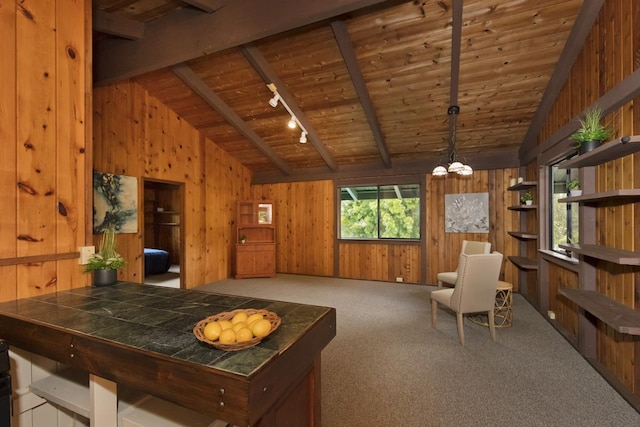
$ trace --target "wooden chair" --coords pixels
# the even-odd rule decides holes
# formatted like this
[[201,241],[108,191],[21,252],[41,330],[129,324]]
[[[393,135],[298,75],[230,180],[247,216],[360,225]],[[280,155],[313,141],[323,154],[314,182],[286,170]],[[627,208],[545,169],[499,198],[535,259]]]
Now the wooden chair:
[[[491,251],[491,243],[487,242],[471,241],[463,240],[460,254],[489,254]],[[456,271],[450,272],[442,272],[437,274],[437,287],[442,288],[444,284],[451,286],[455,285],[457,277],[458,267]]]
[[440,289],[431,292],[432,328],[436,327],[438,302],[456,312],[458,333],[460,342],[464,347],[464,334],[463,315],[469,313],[487,313],[489,328],[492,340],[495,341],[495,329],[494,310],[497,285],[502,265],[503,255],[497,251],[490,254],[475,254],[471,255],[461,254],[459,264],[457,280],[454,288]]

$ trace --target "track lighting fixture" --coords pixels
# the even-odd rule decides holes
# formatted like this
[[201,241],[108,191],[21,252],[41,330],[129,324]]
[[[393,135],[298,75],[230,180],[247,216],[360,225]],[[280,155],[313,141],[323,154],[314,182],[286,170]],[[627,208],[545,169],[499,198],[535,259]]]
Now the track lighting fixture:
[[432,172],[432,176],[445,176],[449,173],[456,173],[462,176],[469,176],[473,174],[473,169],[468,165],[464,164],[456,159],[456,149],[455,145],[456,141],[456,118],[459,111],[459,107],[454,105],[449,107],[448,112],[450,119],[450,131],[449,154],[449,160],[448,167],[441,165],[435,167]]
[[287,125],[289,128],[294,129],[297,127],[301,129],[301,135],[299,141],[301,143],[307,143],[307,138],[308,132],[300,122],[283,98],[279,95],[276,86],[272,83],[266,85],[271,91],[274,95],[268,102],[271,107],[276,108],[279,101],[290,115],[290,119]]
[[280,101],[280,96],[277,94],[275,94],[268,102],[271,107],[275,108],[277,106],[279,99]]

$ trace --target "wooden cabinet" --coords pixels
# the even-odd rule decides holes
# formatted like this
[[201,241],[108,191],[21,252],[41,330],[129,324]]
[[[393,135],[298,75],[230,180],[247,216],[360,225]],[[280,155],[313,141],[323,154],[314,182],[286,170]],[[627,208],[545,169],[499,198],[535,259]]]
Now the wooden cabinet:
[[275,221],[273,201],[241,201],[237,203],[236,237],[235,252],[235,279],[254,277],[275,277],[276,273]]
[[[537,241],[537,234],[529,232],[521,228],[526,227],[526,216],[530,212],[535,213],[537,209],[537,205],[526,205],[522,204],[508,207],[509,210],[520,211],[520,224],[521,230],[508,231],[508,234],[524,243],[519,248],[519,255],[509,256],[508,259],[521,270],[537,270],[538,266],[537,261],[527,257],[527,252],[526,241]],[[538,186],[535,181],[524,181],[512,186],[508,188],[508,191],[530,191]]]
[[[587,221],[582,227],[593,231],[587,236],[580,235],[580,243],[559,246],[581,256],[584,263],[586,257],[621,265],[640,266],[640,253],[596,244],[595,236],[599,226],[595,219],[595,209],[606,208],[612,205],[635,203],[640,201],[640,189],[619,189],[604,192],[593,192],[574,197],[562,198],[559,202],[570,203],[576,202],[581,205],[580,214],[580,222]],[[611,299],[595,290],[595,267],[582,266],[580,274],[590,276],[581,278],[581,289],[560,289],[559,293],[619,332],[634,335],[640,335],[640,317],[634,309]],[[590,168],[627,155],[640,151],[640,136],[626,136],[606,143],[589,152],[560,163],[558,167],[563,169],[578,168]],[[581,328],[591,331],[591,336],[581,335],[591,343],[595,342],[595,330],[581,314]],[[595,189],[595,174],[590,170],[590,183],[583,183],[584,187]],[[587,349],[594,344],[583,345]],[[593,357],[591,353],[586,357]]]

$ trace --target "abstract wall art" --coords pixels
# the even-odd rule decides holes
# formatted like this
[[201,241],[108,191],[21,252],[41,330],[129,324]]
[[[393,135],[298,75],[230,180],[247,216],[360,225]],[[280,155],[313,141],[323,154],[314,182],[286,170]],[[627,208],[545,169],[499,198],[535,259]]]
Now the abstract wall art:
[[445,232],[452,233],[489,233],[489,218],[488,193],[464,193],[462,194],[445,194]]
[[137,233],[138,229],[138,193],[137,178],[128,176],[105,173],[94,171],[93,176],[93,191],[94,195],[93,214],[93,230],[94,234],[101,234],[105,229],[112,228],[118,233]]

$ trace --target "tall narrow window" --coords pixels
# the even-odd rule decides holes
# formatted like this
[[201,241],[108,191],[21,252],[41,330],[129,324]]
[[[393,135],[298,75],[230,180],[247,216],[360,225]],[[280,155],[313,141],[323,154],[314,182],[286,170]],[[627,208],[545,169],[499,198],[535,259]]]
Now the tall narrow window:
[[398,185],[364,186],[353,187],[349,186],[340,187],[340,204],[341,210],[340,239],[420,239],[420,184],[400,184]]
[[578,179],[578,169],[559,169],[556,164],[550,167],[551,182],[550,201],[551,210],[549,210],[550,220],[550,249],[563,254],[568,254],[567,250],[560,247],[563,244],[577,244],[579,241],[579,226],[578,203],[561,203],[557,200],[568,197],[568,183],[573,179]]

